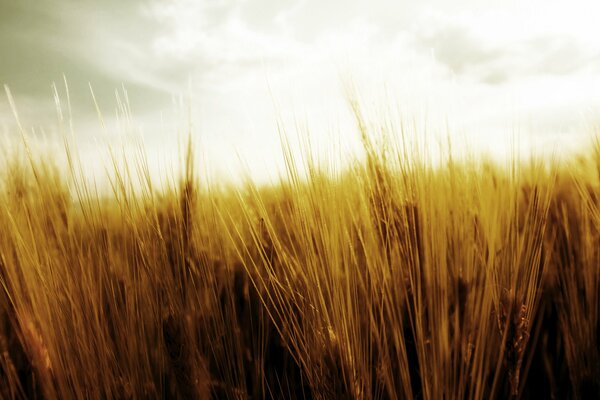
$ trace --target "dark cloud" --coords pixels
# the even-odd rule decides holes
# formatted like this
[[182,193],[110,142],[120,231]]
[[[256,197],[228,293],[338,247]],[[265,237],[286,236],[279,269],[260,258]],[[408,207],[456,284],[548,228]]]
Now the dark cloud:
[[445,65],[457,74],[466,73],[470,68],[490,62],[502,56],[501,52],[484,48],[478,39],[471,34],[468,30],[463,27],[455,26],[457,27],[448,27],[436,31],[432,34],[418,37],[420,45],[433,49],[437,61]]
[[[16,97],[48,99],[52,97],[52,82],[62,83],[63,75],[67,77],[71,91],[72,101],[85,113],[95,112],[87,83],[92,85],[99,101],[104,108],[113,109],[115,102],[114,91],[124,85],[127,89],[132,103],[148,108],[156,107],[169,100],[168,93],[137,78],[135,72],[146,64],[151,72],[153,63],[148,63],[142,53],[147,52],[148,40],[151,36],[153,20],[143,17],[142,8],[145,2],[124,2],[112,0],[100,2],[84,1],[43,1],[22,0],[18,1],[0,1],[0,54],[4,55],[0,61],[0,83],[9,86]],[[130,68],[130,74],[124,73],[126,68]]]
[[430,33],[417,35],[417,46],[433,50],[437,61],[458,76],[468,79],[473,79],[491,85],[499,84],[515,79],[538,75],[565,75],[574,73],[588,66],[598,65],[599,60],[598,54],[590,53],[574,38],[556,35],[545,35],[501,45],[490,46],[470,31],[468,26],[446,26]]

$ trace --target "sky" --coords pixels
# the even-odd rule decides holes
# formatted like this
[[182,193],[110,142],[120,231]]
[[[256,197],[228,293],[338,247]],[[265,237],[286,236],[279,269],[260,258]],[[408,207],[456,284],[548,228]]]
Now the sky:
[[[54,95],[55,84],[63,115],[70,99],[74,132],[89,170],[100,170],[107,145],[127,147],[131,141],[142,141],[153,169],[160,171],[176,159],[182,135],[191,129],[203,168],[234,178],[248,172],[259,179],[275,176],[282,163],[279,129],[292,136],[310,135],[312,145],[332,157],[349,153],[359,145],[355,121],[349,109],[349,97],[357,96],[375,125],[387,118],[410,122],[410,136],[444,134],[474,151],[499,156],[509,153],[515,141],[529,152],[565,152],[585,145],[600,117],[600,3],[596,1],[486,1],[464,0],[380,1],[338,0],[103,0],[0,0],[0,83],[9,87],[22,125],[33,142],[47,143],[60,140],[61,125]],[[0,96],[0,130],[10,139],[20,138],[7,95]]]

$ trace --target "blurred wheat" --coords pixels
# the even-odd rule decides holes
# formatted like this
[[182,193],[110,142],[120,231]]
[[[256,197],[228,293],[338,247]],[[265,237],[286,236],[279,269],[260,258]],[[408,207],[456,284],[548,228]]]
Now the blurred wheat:
[[[224,192],[201,184],[194,173],[192,143],[187,146],[180,185],[165,190],[154,187],[144,158],[123,168],[115,155],[111,178],[112,195],[109,201],[81,176],[84,166],[65,140],[69,174],[62,178],[56,167],[35,157],[29,150],[7,158],[0,201],[0,393],[3,398],[84,398],[381,399],[600,398],[600,210],[599,199],[600,146],[580,165],[539,160],[502,169],[489,162],[460,162],[449,158],[435,169],[406,144],[375,144],[358,106],[353,104],[367,159],[345,172],[332,172],[309,157],[307,166],[299,167],[285,139],[282,148],[289,178],[270,188],[251,183]],[[132,170],[138,172],[141,184],[134,190]]]

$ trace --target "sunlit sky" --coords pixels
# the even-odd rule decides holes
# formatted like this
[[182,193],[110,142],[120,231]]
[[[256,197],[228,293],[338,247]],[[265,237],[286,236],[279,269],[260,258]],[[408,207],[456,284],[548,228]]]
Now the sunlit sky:
[[[281,161],[277,129],[278,118],[289,132],[309,131],[315,143],[335,142],[339,151],[356,143],[356,129],[348,107],[346,90],[351,81],[362,102],[371,110],[388,111],[433,130],[448,127],[456,141],[466,141],[478,151],[501,154],[516,134],[525,148],[542,151],[561,151],[585,144],[600,113],[600,1],[517,1],[425,0],[418,1],[298,0],[276,0],[66,1],[0,0],[0,83],[9,85],[23,125],[34,139],[59,137],[52,82],[56,83],[63,108],[66,98],[63,75],[67,78],[73,111],[75,132],[90,166],[105,142],[114,144],[122,131],[135,131],[143,140],[154,168],[160,168],[177,153],[178,132],[187,129],[190,119],[198,152],[208,168],[235,176],[244,167],[257,176],[267,176]],[[0,96],[0,128],[10,137],[19,137],[6,95]],[[117,119],[118,102],[114,91],[125,88],[133,116],[130,126]],[[91,85],[103,115],[103,129],[90,94]],[[423,134],[418,128],[412,134]]]

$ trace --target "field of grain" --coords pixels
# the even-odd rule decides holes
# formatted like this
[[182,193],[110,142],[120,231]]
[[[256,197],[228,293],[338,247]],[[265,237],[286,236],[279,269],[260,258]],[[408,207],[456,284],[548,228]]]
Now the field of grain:
[[355,109],[366,157],[342,171],[331,170],[308,157],[302,168],[283,140],[288,178],[276,185],[247,184],[224,190],[205,184],[196,173],[191,145],[182,157],[185,167],[176,187],[156,187],[142,158],[109,170],[112,193],[103,196],[83,175],[85,165],[65,140],[68,175],[24,145],[19,155],[7,157],[1,173],[3,183],[0,198],[0,393],[3,398],[333,399],[383,399],[600,398],[600,146],[572,161],[530,160],[500,166],[491,162],[446,158],[435,166],[404,143],[373,141],[359,110]]

